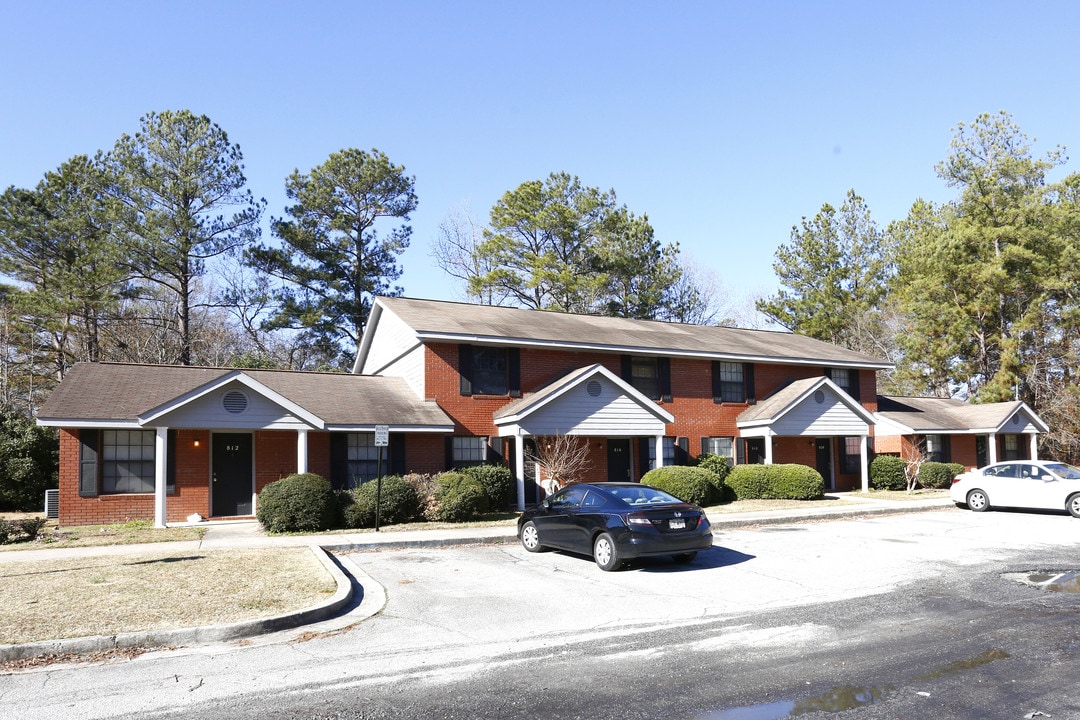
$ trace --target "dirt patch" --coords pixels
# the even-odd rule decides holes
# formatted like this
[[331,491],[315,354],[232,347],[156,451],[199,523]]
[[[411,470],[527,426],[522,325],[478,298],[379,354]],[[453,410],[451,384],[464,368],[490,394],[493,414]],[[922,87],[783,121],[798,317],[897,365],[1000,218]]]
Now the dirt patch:
[[163,629],[186,628],[266,617],[309,607],[330,597],[337,590],[334,579],[308,547],[297,547],[145,554],[0,564],[0,645],[45,640]]

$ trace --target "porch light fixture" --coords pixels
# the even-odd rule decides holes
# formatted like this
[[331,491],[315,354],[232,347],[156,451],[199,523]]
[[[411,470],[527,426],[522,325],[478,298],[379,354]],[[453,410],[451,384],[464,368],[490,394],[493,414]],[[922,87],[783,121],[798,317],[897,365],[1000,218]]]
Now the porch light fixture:
[[198,439],[194,439],[193,442],[193,446],[197,448],[200,447],[200,440]]

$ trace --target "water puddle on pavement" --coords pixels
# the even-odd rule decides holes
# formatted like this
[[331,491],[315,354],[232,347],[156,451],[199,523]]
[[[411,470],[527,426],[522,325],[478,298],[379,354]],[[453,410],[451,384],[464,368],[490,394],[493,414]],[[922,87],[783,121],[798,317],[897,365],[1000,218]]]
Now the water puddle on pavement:
[[991,649],[971,658],[951,663],[938,670],[914,678],[915,682],[924,682],[939,679],[955,673],[980,667],[997,660],[1010,658],[1008,653],[999,649]]
[[892,685],[880,686],[839,686],[819,695],[796,701],[785,701],[733,708],[695,715],[694,720],[782,720],[795,717],[811,712],[839,712],[871,705],[882,700],[895,689]]
[[1005,579],[1015,581],[1054,592],[1075,593],[1080,593],[1080,571],[1038,571],[1040,572],[1014,573],[1008,573],[1001,575]]

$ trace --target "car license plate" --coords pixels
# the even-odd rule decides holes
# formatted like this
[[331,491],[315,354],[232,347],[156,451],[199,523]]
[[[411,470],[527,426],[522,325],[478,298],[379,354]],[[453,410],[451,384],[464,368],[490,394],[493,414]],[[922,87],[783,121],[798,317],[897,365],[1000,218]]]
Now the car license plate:
[[686,525],[684,519],[669,519],[669,528],[673,530],[681,530],[685,529]]

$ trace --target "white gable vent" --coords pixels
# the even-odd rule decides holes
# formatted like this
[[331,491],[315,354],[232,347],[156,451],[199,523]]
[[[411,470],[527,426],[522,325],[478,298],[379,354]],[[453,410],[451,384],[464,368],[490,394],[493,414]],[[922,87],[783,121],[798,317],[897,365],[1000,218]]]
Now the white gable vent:
[[602,386],[600,382],[595,380],[591,380],[593,381],[588,382],[586,388],[587,394],[592,397],[600,397],[602,390]]
[[240,391],[234,390],[225,394],[222,399],[222,404],[227,413],[234,414],[241,414],[248,408],[248,399],[246,395]]

